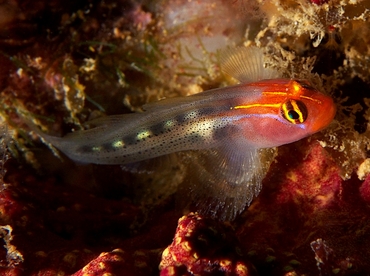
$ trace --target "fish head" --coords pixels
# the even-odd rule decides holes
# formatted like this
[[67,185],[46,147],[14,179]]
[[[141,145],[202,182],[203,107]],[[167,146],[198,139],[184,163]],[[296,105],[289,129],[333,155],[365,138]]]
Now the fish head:
[[274,147],[294,142],[311,135],[327,127],[333,119],[336,113],[336,108],[332,98],[313,88],[309,82],[304,80],[277,79],[263,80],[253,85],[262,90],[261,96],[256,102],[234,107],[247,114],[242,125],[245,138],[253,145],[259,148],[263,148]]

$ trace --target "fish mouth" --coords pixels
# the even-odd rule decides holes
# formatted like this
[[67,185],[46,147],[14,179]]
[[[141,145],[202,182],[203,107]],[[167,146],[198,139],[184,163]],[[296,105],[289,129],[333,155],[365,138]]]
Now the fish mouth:
[[336,112],[336,107],[332,99],[333,98],[327,97],[329,96],[322,95],[319,99],[322,103],[320,107],[320,111],[318,115],[316,116],[315,117],[314,122],[312,126],[312,130],[313,132],[317,132],[325,128],[331,123],[335,116]]

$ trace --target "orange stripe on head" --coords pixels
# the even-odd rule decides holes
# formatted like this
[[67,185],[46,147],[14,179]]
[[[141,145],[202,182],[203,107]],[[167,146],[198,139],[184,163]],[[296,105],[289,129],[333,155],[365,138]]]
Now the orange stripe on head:
[[314,102],[319,104],[323,104],[320,100],[304,95],[305,90],[304,89],[312,90],[315,88],[306,87],[302,86],[300,82],[295,80],[291,80],[288,84],[286,88],[286,92],[284,91],[266,91],[262,92],[263,95],[270,96],[278,96],[289,97],[306,99]]
[[278,104],[264,104],[261,103],[257,104],[241,105],[232,107],[229,109],[246,109],[256,107],[269,107],[280,108],[281,104],[280,103]]

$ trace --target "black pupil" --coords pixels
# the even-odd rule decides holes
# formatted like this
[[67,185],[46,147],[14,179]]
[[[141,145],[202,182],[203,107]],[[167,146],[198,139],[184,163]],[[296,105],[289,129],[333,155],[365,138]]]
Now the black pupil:
[[292,110],[291,109],[288,113],[289,118],[295,120],[299,119],[299,115],[296,111]]
[[281,114],[283,118],[284,118],[291,123],[296,124],[300,124],[304,122],[307,119],[308,113],[307,109],[304,103],[298,100],[288,100],[282,105],[281,110]]

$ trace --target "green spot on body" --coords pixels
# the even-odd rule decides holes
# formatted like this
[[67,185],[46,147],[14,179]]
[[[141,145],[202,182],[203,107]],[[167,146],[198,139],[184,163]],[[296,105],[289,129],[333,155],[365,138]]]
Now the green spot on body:
[[137,135],[137,139],[141,140],[147,138],[152,135],[151,131],[147,130],[146,130],[139,132]]
[[113,141],[112,146],[115,148],[123,147],[125,145],[123,141],[121,140],[119,140],[114,142]]
[[175,121],[173,120],[169,120],[164,123],[164,127],[169,129],[170,128],[174,126],[175,125]]

